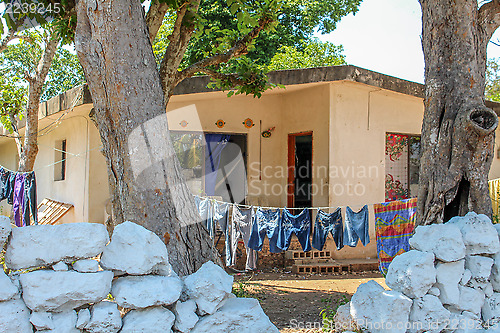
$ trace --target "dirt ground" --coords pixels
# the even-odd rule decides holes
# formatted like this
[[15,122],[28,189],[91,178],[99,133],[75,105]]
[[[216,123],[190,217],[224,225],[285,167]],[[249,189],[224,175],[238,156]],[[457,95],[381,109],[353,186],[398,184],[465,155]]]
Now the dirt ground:
[[239,274],[235,275],[235,288],[238,296],[251,297],[259,299],[263,309],[273,323],[277,326],[281,333],[294,333],[299,332],[304,333],[323,332],[321,309],[334,309],[343,302],[349,300],[359,285],[373,279],[385,287],[384,280],[379,272],[354,272],[349,274],[329,275],[301,275],[289,273],[271,273]]

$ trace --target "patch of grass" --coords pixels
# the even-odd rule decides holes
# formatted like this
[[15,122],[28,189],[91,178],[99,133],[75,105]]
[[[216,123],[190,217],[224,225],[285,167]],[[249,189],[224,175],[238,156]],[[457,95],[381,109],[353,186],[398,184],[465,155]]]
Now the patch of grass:
[[252,298],[251,293],[248,288],[248,281],[242,280],[238,281],[237,281],[233,284],[232,293],[235,295],[240,298]]
[[321,309],[320,315],[322,316],[323,328],[323,332],[328,332],[332,331],[332,327],[334,324],[334,320],[333,320],[338,308],[343,305],[347,304],[349,301],[345,294],[339,299],[335,300],[333,296],[326,298],[322,298],[320,302],[326,303],[325,308]]

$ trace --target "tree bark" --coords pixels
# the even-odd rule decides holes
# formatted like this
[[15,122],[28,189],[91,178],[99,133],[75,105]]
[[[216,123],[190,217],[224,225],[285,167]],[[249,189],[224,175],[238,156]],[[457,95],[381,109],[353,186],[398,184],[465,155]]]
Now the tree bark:
[[154,232],[164,240],[169,251],[170,262],[177,273],[183,275],[192,273],[208,260],[221,261],[213,247],[207,231],[202,225],[191,195],[182,177],[179,164],[170,139],[166,116],[166,106],[159,75],[153,54],[147,27],[140,2],[133,0],[105,0],[97,2],[93,0],[80,0],[77,6],[77,23],[75,46],[86,76],[95,109],[95,116],[107,161],[114,220],[115,225],[127,220],[135,222]]
[[[486,60],[486,47],[491,35],[498,25],[492,19],[486,20],[479,12],[476,0],[420,0],[423,26],[422,41],[425,60],[425,82],[426,86],[424,119],[422,129],[422,152],[419,183],[417,215],[417,225],[421,225],[446,222],[451,217],[473,211],[491,216],[492,209],[488,191],[488,173],[492,162],[496,128],[498,124],[498,117],[493,111],[485,106],[484,99]],[[497,4],[492,10],[498,11]]]

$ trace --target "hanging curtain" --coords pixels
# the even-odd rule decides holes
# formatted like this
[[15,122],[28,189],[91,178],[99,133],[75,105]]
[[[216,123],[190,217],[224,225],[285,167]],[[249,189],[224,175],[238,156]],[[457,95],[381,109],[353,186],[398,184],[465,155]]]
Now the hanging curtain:
[[206,195],[211,196],[215,196],[215,187],[220,161],[221,154],[229,139],[231,135],[219,134],[205,134],[206,147],[205,150],[205,191]]

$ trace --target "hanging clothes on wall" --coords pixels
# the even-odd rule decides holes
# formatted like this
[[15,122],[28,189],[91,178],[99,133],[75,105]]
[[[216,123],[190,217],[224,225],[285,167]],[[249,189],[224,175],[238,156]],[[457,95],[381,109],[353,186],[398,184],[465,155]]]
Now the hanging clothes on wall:
[[379,269],[384,276],[387,274],[388,268],[394,257],[410,250],[409,241],[413,233],[416,215],[417,198],[408,199],[376,204],[374,205],[377,246],[377,250],[379,261]]
[[269,240],[270,253],[278,253],[282,252],[278,245],[278,237],[280,230],[279,226],[281,217],[279,209],[263,209],[259,207],[256,210],[253,217],[253,222],[251,235],[249,241],[249,247],[257,251],[261,251],[265,237],[267,236]]
[[353,212],[350,207],[346,207],[346,212],[344,233],[343,238],[343,244],[348,246],[355,247],[359,239],[365,247],[370,241],[369,234],[369,214],[368,207],[366,204],[362,209],[357,212]]
[[195,203],[197,204],[200,216],[202,220],[202,223],[207,229],[212,240],[214,236],[214,206],[213,208],[214,201],[208,198],[195,197]]
[[8,204],[13,205],[13,209],[15,224],[19,227],[31,225],[31,216],[35,225],[38,225],[37,210],[36,181],[35,172],[16,172],[0,167],[0,201],[7,199]]
[[316,217],[313,236],[312,241],[312,246],[320,251],[322,251],[327,238],[328,234],[331,233],[336,245],[338,251],[344,247],[343,240],[343,228],[342,213],[341,208],[337,208],[333,213],[327,213],[320,209],[319,208]]
[[285,208],[283,211],[282,216],[280,223],[278,239],[278,247],[284,251],[288,250],[291,242],[292,234],[296,235],[301,245],[304,252],[307,252],[311,250],[310,239],[311,226],[311,222],[310,213],[308,209],[303,209],[300,214],[295,215],[291,214],[289,210]]
[[245,246],[247,255],[246,266],[246,270],[255,270],[257,267],[257,252],[249,247],[249,241],[252,230],[252,226],[253,208],[240,208],[235,205],[233,206],[232,217],[231,248],[231,259],[228,266],[236,266],[238,241],[241,237]]
[[229,140],[230,135],[218,134],[205,134],[206,147],[205,152],[205,193],[209,196],[215,196],[215,189],[218,171],[219,170],[220,158],[223,150]]

